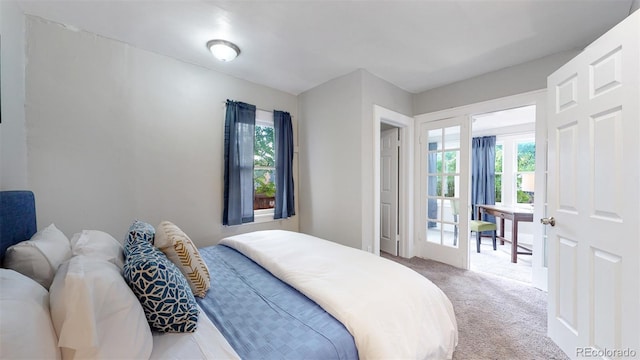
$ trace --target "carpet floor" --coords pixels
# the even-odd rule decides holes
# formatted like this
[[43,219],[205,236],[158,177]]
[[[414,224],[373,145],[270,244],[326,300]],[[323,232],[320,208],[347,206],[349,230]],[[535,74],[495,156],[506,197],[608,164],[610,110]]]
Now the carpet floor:
[[496,252],[493,250],[490,240],[483,240],[480,253],[476,253],[475,241],[470,248],[470,270],[487,274],[491,274],[516,280],[530,285],[532,282],[532,255],[518,255],[518,259],[517,263],[511,263],[511,245],[507,243],[503,246],[498,243]]
[[514,359],[569,359],[550,338],[546,336],[547,328],[547,294],[523,283],[490,275],[460,269],[434,261],[419,258],[405,259],[382,253],[382,256],[409,267],[426,277],[443,290],[453,304],[458,326],[459,340],[453,358],[457,360]]

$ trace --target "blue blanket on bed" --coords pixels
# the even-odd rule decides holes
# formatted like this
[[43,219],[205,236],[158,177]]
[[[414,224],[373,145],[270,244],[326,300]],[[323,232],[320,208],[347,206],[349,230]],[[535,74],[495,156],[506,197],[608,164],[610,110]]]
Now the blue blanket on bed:
[[242,359],[357,359],[358,355],[353,338],[344,326],[314,302],[293,288],[276,278],[256,263],[235,250],[223,245],[200,249],[200,253],[207,265],[211,274],[211,287],[205,299],[197,299],[200,306],[229,342]]

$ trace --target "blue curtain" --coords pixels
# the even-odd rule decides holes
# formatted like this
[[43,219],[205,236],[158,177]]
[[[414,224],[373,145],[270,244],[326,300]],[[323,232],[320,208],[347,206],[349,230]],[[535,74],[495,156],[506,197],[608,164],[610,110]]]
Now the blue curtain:
[[254,171],[254,155],[255,121],[256,107],[249,104],[227,100],[225,123],[224,158],[224,198],[223,225],[236,225],[254,221],[253,209],[254,187],[253,175]]
[[[471,201],[473,206],[472,219],[475,219],[477,212],[475,205],[480,204],[495,204],[495,150],[496,136],[487,136],[485,137],[477,137],[472,139],[472,177]],[[487,216],[482,220],[495,222],[494,216]]]
[[[437,171],[437,152],[430,152],[428,155],[428,173],[432,175],[428,177],[428,195],[433,196],[437,195],[437,176],[433,176]],[[438,211],[437,204],[437,199],[433,198],[428,198],[427,210],[428,212],[428,218],[435,219],[437,218]],[[438,150],[437,149],[438,142],[430,142],[428,145],[428,151]],[[428,228],[432,228],[436,226],[436,222],[428,222]]]
[[289,112],[274,111],[275,154],[276,175],[275,179],[276,187],[274,219],[283,219],[295,215],[294,189],[293,170],[293,134],[291,118]]

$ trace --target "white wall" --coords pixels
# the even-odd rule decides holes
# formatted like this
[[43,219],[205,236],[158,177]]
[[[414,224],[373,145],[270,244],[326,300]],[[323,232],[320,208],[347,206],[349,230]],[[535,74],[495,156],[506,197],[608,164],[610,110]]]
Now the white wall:
[[361,138],[360,134],[362,113],[361,104],[362,100],[361,73],[358,71],[332,80],[299,95],[300,119],[299,123],[300,161],[300,206],[300,231],[309,234],[356,248],[361,248],[361,223],[362,219],[361,202]]
[[180,227],[200,246],[212,244],[228,234],[268,228],[298,229],[298,217],[263,224],[222,227],[224,102],[227,98],[254,104],[259,108],[289,111],[296,122],[297,116],[297,97],[143,50],[86,32],[75,32],[37,18],[27,17],[27,32],[26,111],[29,185],[36,194],[39,226],[53,222],[69,236],[78,230],[90,228],[104,230],[121,240],[130,224],[136,217],[155,225],[164,220],[172,221]]
[[356,248],[366,249],[373,246],[373,206],[379,206],[373,204],[373,155],[373,105],[376,104],[401,113],[411,114],[412,95],[363,70],[356,71],[325,83],[304,93],[299,96],[300,119],[300,149],[301,188],[306,189],[301,193],[300,204],[301,208],[300,231]]
[[1,75],[1,100],[2,122],[0,126],[0,190],[28,189],[27,174],[27,155],[25,113],[24,107],[25,101],[25,80],[24,76],[25,52],[25,19],[22,11],[14,1],[0,1],[0,22],[1,44],[2,48],[0,53]]
[[418,115],[480,102],[546,88],[546,81],[547,77],[565,63],[577,55],[580,51],[576,50],[554,54],[540,59],[506,68],[417,94],[413,98],[413,114]]

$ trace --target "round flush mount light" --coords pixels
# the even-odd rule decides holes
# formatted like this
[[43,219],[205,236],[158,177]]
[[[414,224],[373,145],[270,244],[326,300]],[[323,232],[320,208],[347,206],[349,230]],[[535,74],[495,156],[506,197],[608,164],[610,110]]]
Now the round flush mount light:
[[221,61],[231,61],[237,57],[240,53],[239,47],[233,43],[228,41],[219,39],[207,41],[207,46],[215,58]]

